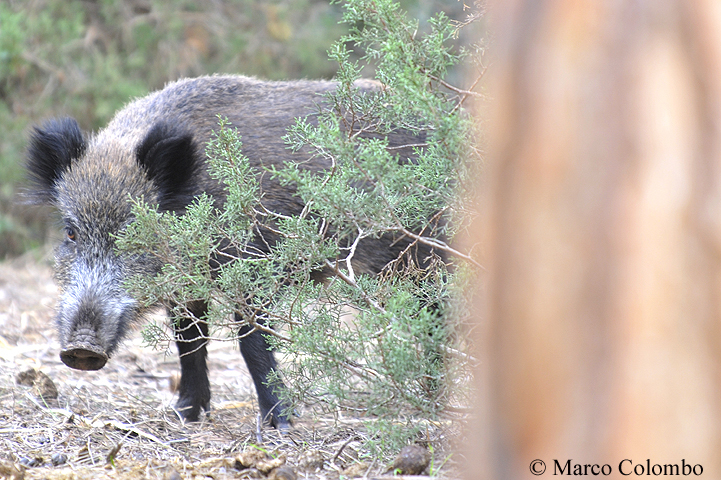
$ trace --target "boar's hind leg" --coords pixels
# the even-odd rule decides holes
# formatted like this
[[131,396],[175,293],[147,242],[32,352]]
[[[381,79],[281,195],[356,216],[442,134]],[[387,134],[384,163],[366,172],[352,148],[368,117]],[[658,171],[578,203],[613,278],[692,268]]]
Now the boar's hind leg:
[[[275,392],[275,388],[283,388],[282,382],[278,382],[274,385],[269,383],[268,375],[278,367],[270,346],[260,331],[251,332],[253,328],[244,324],[239,331],[241,352],[254,382],[256,388],[261,415],[264,421],[269,423],[279,430],[287,430],[290,425],[290,408],[282,403]],[[242,322],[241,318],[236,314],[235,321]]]
[[180,357],[181,373],[178,402],[176,404],[177,411],[188,421],[197,421],[202,410],[208,411],[210,407],[210,387],[206,360],[208,336],[208,326],[204,321],[200,321],[207,309],[207,305],[203,302],[193,302],[187,305],[187,309],[192,313],[195,318],[179,318],[173,323],[175,331],[176,342]]

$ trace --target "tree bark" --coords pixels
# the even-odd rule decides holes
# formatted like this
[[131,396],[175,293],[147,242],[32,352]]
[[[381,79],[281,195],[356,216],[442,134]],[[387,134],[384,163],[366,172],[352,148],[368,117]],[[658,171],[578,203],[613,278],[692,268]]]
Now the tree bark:
[[721,349],[721,4],[711,1],[656,1],[502,0],[489,7],[495,52],[489,89],[493,102],[488,118],[490,143],[478,222],[471,242],[481,241],[486,269],[479,343],[484,370],[479,372],[480,423],[476,424],[468,478],[532,478],[530,462],[543,459],[549,476],[567,463],[609,465],[618,479],[620,461],[624,472],[654,464],[701,465],[706,476],[721,476]]

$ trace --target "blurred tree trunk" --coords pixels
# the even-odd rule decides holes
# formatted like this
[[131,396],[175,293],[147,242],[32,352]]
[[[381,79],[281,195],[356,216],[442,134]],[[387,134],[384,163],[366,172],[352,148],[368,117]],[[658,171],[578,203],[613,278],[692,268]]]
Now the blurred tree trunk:
[[490,7],[496,52],[491,92],[494,102],[489,119],[491,141],[481,219],[477,232],[485,248],[483,261],[489,270],[484,305],[486,371],[482,375],[483,418],[481,451],[467,478],[533,478],[529,471],[532,460],[542,459],[553,476],[555,463],[610,464],[617,479],[619,463],[626,458],[625,471],[638,464],[701,464],[705,475],[719,478],[721,468],[721,3],[710,1],[576,1],[503,0]]

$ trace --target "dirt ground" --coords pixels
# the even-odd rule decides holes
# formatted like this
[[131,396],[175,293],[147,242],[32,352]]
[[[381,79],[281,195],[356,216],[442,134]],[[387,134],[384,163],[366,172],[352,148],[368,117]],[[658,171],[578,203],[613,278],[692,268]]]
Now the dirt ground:
[[[162,352],[143,345],[139,330],[134,332],[104,369],[96,372],[73,371],[61,363],[52,317],[58,291],[53,282],[48,253],[39,259],[29,256],[0,263],[0,478],[27,479],[197,479],[262,478],[292,480],[297,478],[330,479],[360,477],[375,478],[387,475],[389,465],[379,460],[358,458],[363,432],[360,421],[350,418],[324,418],[302,412],[290,433],[283,436],[273,429],[259,429],[253,385],[235,343],[211,342],[209,357],[212,391],[212,412],[199,423],[184,424],[173,411],[174,399],[173,385],[177,383],[179,368],[174,347]],[[455,458],[440,440],[432,456],[432,466],[423,473],[441,478],[457,478]]]

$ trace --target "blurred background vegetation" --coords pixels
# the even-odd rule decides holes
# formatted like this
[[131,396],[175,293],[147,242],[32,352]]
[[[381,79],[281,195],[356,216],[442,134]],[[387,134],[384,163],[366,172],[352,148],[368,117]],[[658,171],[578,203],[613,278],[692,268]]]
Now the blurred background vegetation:
[[[31,126],[53,116],[73,116],[85,130],[96,130],[104,126],[113,114],[133,97],[141,96],[177,78],[214,73],[239,73],[268,79],[333,78],[337,63],[328,60],[326,51],[349,27],[339,23],[343,9],[324,0],[288,0],[283,1],[227,0],[0,0],[0,174],[0,260],[45,244],[54,229],[48,227],[48,212],[22,203],[24,147]],[[423,25],[438,10],[459,21],[466,16],[463,0],[402,0],[400,6]]]

